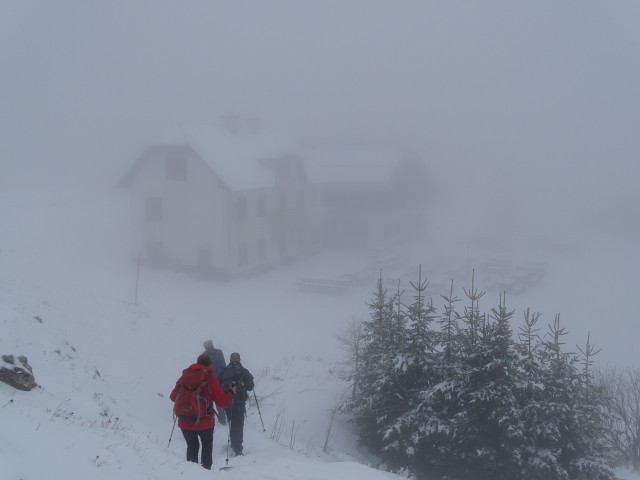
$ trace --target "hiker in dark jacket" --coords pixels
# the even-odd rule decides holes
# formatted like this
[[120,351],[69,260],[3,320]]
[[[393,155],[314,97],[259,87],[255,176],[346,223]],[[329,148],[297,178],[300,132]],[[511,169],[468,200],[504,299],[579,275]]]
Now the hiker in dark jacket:
[[[221,349],[215,348],[212,339],[204,341],[203,346],[205,348],[205,352],[211,357],[213,374],[218,378],[221,372],[226,366],[225,359],[224,355]],[[221,425],[227,425],[227,421],[226,416],[224,409],[217,409],[218,423]]]
[[218,377],[223,369],[225,368],[226,364],[224,355],[221,349],[214,347],[213,341],[209,339],[204,342],[203,345],[205,349],[205,353],[207,353],[211,359],[212,363],[211,367],[215,376]]
[[183,377],[187,374],[197,371],[205,372],[206,383],[202,390],[206,401],[207,409],[196,419],[179,418],[178,423],[187,444],[187,451],[186,456],[188,461],[197,463],[200,443],[202,447],[201,463],[204,468],[211,469],[213,461],[212,455],[213,445],[213,434],[215,423],[213,411],[213,403],[217,404],[220,408],[224,408],[230,404],[235,393],[235,388],[229,388],[224,391],[216,377],[212,373],[210,357],[205,353],[198,356],[197,363],[193,364],[183,371],[183,375],[178,380],[170,395],[170,399],[174,402],[178,401],[180,396],[186,394],[183,385]]
[[254,389],[254,377],[240,362],[240,357],[239,353],[235,352],[230,355],[230,363],[224,368],[219,377],[220,382],[224,389],[236,387],[236,392],[230,406],[226,408],[227,419],[229,423],[230,433],[230,443],[232,448],[236,455],[243,455],[243,430],[246,411],[246,402],[248,399],[248,392]]

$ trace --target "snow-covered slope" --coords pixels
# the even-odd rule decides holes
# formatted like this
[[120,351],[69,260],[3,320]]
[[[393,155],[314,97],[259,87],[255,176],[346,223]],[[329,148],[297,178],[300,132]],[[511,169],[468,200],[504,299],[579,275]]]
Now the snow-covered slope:
[[[173,424],[168,394],[179,374],[202,350],[202,341],[210,337],[228,356],[233,350],[241,353],[244,365],[254,373],[261,417],[253,397],[249,406],[245,437],[246,456],[228,461],[235,469],[223,471],[228,478],[388,478],[387,474],[366,467],[344,419],[336,419],[330,430],[330,412],[346,388],[336,378],[340,355],[334,336],[353,314],[364,311],[366,296],[322,296],[297,291],[296,279],[313,267],[315,275],[324,275],[325,261],[291,265],[252,279],[227,283],[202,283],[185,275],[141,269],[136,303],[136,268],[130,257],[126,202],[120,191],[97,195],[22,191],[4,195],[1,203],[3,224],[0,251],[0,353],[27,355],[41,388],[25,394],[0,382],[0,467],[2,479],[74,478],[171,478],[188,473],[190,478],[209,478],[202,468],[184,462],[185,443],[177,427],[168,446]],[[215,434],[214,468],[225,465],[228,428],[218,425]],[[347,270],[362,260],[352,256],[336,259]]]
[[[228,355],[233,351],[241,352],[244,365],[255,375],[259,411],[252,397],[245,429],[246,456],[228,460],[233,468],[218,473],[228,479],[379,479],[394,476],[366,466],[373,460],[357,447],[356,439],[343,416],[331,423],[331,412],[347,388],[338,378],[342,353],[335,338],[352,319],[368,316],[367,305],[380,269],[399,277],[417,263],[440,257],[437,251],[417,245],[413,250],[345,252],[315,257],[247,279],[228,282],[201,282],[186,275],[142,268],[139,274],[136,298],[136,267],[131,258],[126,198],[119,192],[89,193],[25,190],[4,192],[0,201],[0,354],[26,354],[41,388],[26,394],[0,382],[0,468],[2,479],[81,478],[210,478],[211,473],[184,461],[185,445],[178,428],[168,445],[173,424],[168,394],[180,372],[202,351],[202,341],[209,338]],[[365,278],[341,295],[325,295],[299,290],[298,278]],[[546,259],[547,279],[514,299],[522,304],[562,284],[556,260]],[[214,469],[226,465],[228,428],[217,426],[214,441]],[[550,316],[563,305],[538,305],[537,309],[548,307]],[[614,337],[605,339],[610,347],[616,345]],[[463,255],[461,268],[471,261]],[[431,274],[448,274],[433,268]]]

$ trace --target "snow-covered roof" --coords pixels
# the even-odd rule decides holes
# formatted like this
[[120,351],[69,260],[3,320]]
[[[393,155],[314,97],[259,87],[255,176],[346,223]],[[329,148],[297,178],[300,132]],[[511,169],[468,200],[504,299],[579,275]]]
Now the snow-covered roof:
[[391,144],[337,144],[315,147],[305,152],[305,165],[308,179],[310,183],[385,183],[389,182],[403,155],[401,149]]
[[239,190],[274,187],[276,173],[273,168],[266,167],[261,160],[296,155],[299,150],[294,142],[290,139],[280,135],[275,135],[268,132],[257,132],[246,130],[240,130],[235,133],[222,127],[210,126],[183,126],[167,132],[161,137],[157,143],[170,145],[189,145],[211,168],[231,190]]
[[[327,144],[303,148],[291,138],[266,131],[257,131],[249,129],[238,129],[234,131],[222,126],[183,125],[167,131],[155,141],[151,148],[155,150],[165,147],[187,147],[194,151],[230,189],[234,191],[274,187],[277,173],[273,167],[273,162],[265,162],[264,160],[290,157],[294,156],[303,159],[308,182],[313,184],[334,183],[352,183],[384,184],[390,181],[403,156],[403,150],[394,144],[343,143],[337,144]],[[139,166],[137,163],[118,184],[126,185]]]

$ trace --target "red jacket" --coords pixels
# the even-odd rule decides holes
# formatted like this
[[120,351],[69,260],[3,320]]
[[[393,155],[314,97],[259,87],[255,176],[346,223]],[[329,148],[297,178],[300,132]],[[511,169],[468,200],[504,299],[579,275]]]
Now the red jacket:
[[[188,370],[205,369],[209,374],[209,388],[204,388],[205,397],[208,404],[215,404],[222,408],[227,407],[233,398],[233,393],[230,391],[225,394],[218,380],[212,373],[212,368],[198,364],[193,364],[188,367]],[[177,420],[179,428],[189,430],[205,430],[214,428],[215,423],[214,414],[201,417],[199,423],[181,419]],[[171,401],[175,402],[178,393],[180,389],[180,379],[178,379],[174,388],[170,394]]]

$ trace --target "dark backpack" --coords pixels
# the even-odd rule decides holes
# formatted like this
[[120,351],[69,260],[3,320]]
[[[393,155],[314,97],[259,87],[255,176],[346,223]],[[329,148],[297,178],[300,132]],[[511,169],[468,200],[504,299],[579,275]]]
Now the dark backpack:
[[180,419],[199,423],[201,416],[208,416],[207,407],[208,407],[204,389],[209,386],[208,376],[209,374],[206,370],[200,369],[195,370],[185,369],[182,374],[179,380],[179,388],[174,405],[174,414]]
[[236,390],[234,397],[234,401],[245,402],[248,400],[248,394],[243,379],[243,367],[238,364],[229,364],[222,373],[221,384],[226,388],[235,384]]

